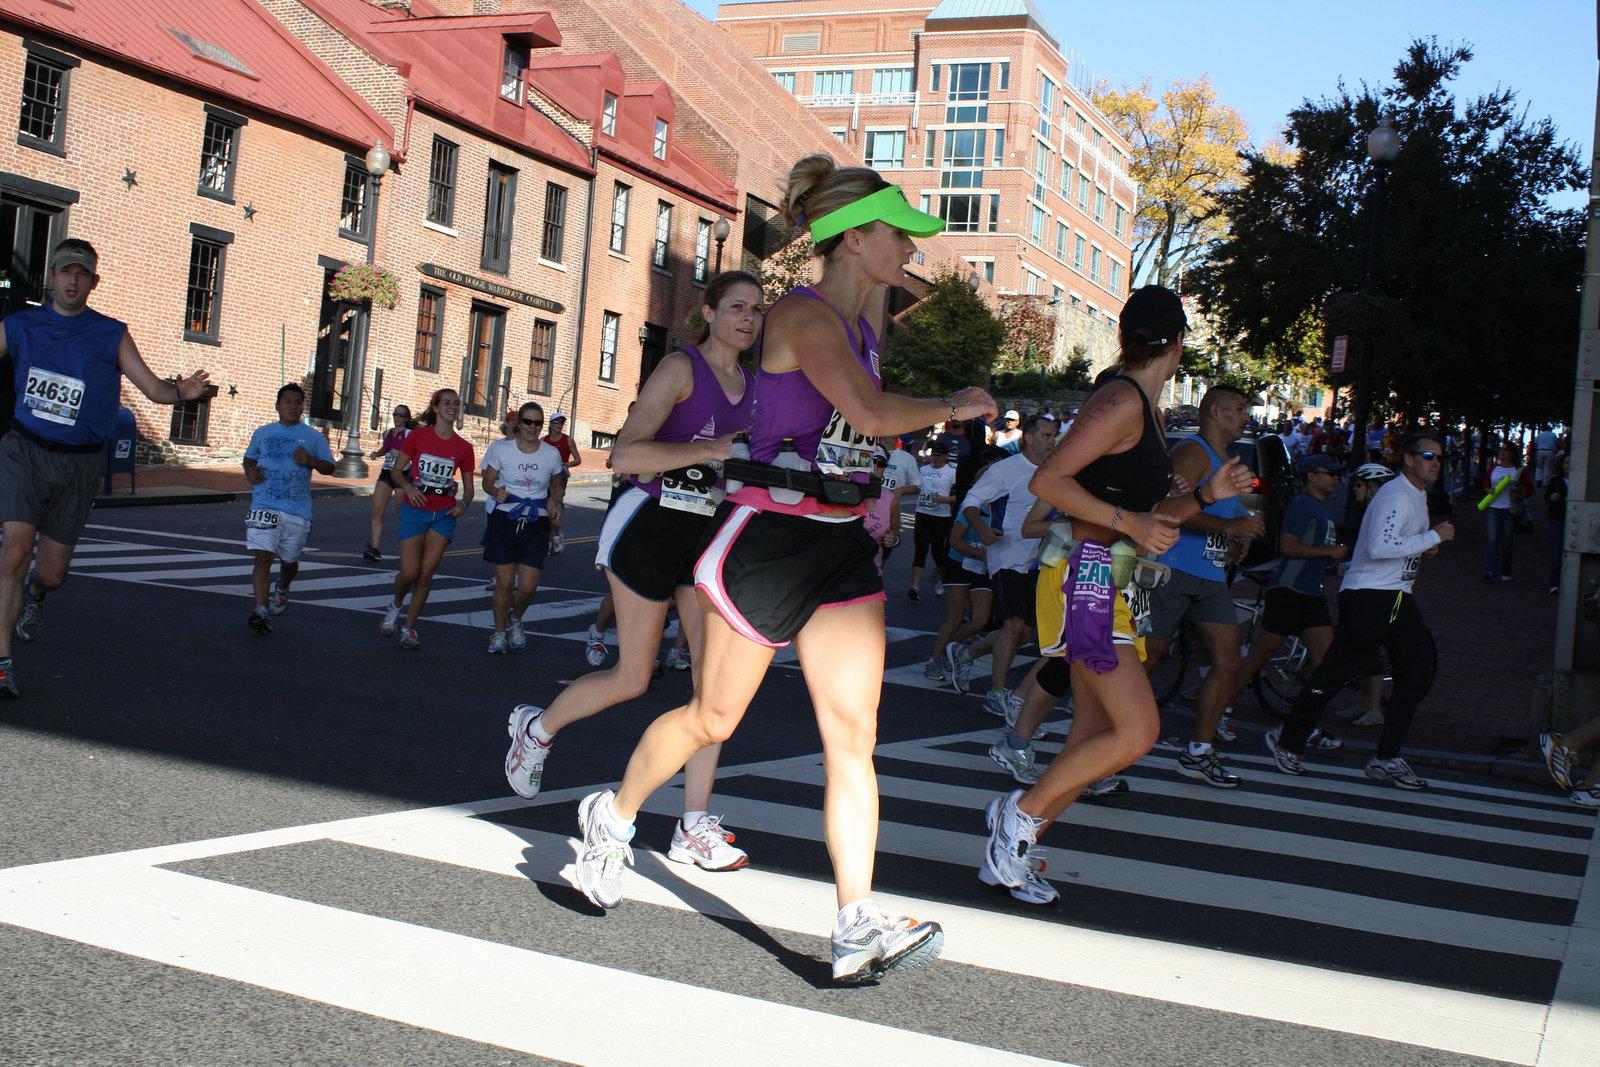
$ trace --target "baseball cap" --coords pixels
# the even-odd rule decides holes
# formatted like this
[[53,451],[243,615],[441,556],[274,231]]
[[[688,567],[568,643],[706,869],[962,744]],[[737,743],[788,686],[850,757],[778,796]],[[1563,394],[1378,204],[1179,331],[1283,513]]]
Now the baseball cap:
[[92,273],[97,273],[97,254],[90,248],[80,245],[69,245],[57,249],[53,258],[53,267],[58,269],[71,265],[82,265]]
[[875,462],[882,462],[886,464],[888,461],[888,451],[881,445],[876,445],[873,450],[872,459]]
[[954,443],[946,442],[946,443],[934,445],[931,451],[931,455],[942,455],[948,457],[954,457],[958,455],[958,448]]
[[809,227],[813,242],[819,244],[851,228],[861,227],[880,220],[914,237],[929,238],[944,229],[944,221],[936,216],[912,208],[898,186],[889,185],[875,192],[811,221]]
[[1119,318],[1121,330],[1145,329],[1156,335],[1148,344],[1166,344],[1176,339],[1178,332],[1187,329],[1187,321],[1180,297],[1172,290],[1156,285],[1147,285],[1133,292],[1124,305]]
[[1009,409],[1004,414],[1002,418],[1015,421],[1021,419],[1018,411],[1014,409]]
[[560,421],[566,421],[566,416],[559,411],[550,417],[549,422],[552,423]]
[[1302,473],[1308,473],[1314,470],[1330,470],[1342,476],[1343,466],[1330,457],[1324,454],[1312,454],[1299,459],[1296,465]]

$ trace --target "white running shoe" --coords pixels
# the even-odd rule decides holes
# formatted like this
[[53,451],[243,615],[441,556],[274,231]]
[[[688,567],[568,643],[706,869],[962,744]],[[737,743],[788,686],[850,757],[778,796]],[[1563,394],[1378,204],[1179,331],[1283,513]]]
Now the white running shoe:
[[551,534],[549,546],[549,554],[553,555],[562,553],[564,547],[564,541],[562,535],[558,532]]
[[744,851],[733,846],[735,836],[720,825],[720,816],[706,815],[700,817],[693,826],[685,828],[681,820],[676,824],[668,855],[669,860],[687,864],[692,863],[706,870],[720,872],[742,869],[748,865],[748,856]]
[[936,578],[934,586],[934,595],[937,597],[944,597],[944,584],[941,579]]
[[404,609],[398,605],[391,604],[386,610],[380,626],[380,633],[386,637],[393,637],[397,632]]
[[611,828],[605,813],[611,808],[615,793],[608,789],[586,796],[579,806],[578,815],[583,847],[576,860],[575,871],[578,887],[593,904],[607,910],[622,903],[622,879],[624,868],[635,863],[630,843],[635,829],[630,823],[624,836],[618,836]]
[[672,648],[667,651],[666,658],[666,666],[673,670],[682,671],[689,670],[691,665],[689,652],[687,648]]
[[988,751],[990,758],[1009,773],[1017,783],[1031,785],[1039,781],[1040,773],[1034,762],[1034,753],[1031,747],[1021,750],[1012,749],[1003,739],[991,745]]
[[1042,820],[1031,817],[1016,807],[1022,792],[1020,788],[1003,797],[997,797],[986,806],[985,817],[990,832],[978,878],[987,885],[1007,887],[1014,898],[1028,903],[1049,904],[1059,899],[1059,892],[1037,874],[1046,868],[1041,851],[1034,848]]
[[400,645],[401,649],[414,650],[421,649],[422,645],[414,628],[400,628]]
[[1112,775],[1089,784],[1083,791],[1082,796],[1086,798],[1097,798],[1127,794],[1130,790],[1129,782],[1124,778],[1117,775]]
[[603,640],[603,636],[592,625],[588,630],[585,656],[587,662],[591,667],[598,668],[604,664],[607,654],[607,648]]
[[1416,775],[1402,757],[1398,756],[1384,761],[1373,757],[1364,768],[1367,776],[1379,781],[1384,781],[1404,790],[1419,790],[1425,788],[1428,783]]
[[942,928],[936,922],[919,922],[904,916],[886,914],[874,902],[866,901],[858,906],[847,927],[835,929],[832,936],[832,970],[834,981],[843,984],[856,984],[875,980],[893,969],[910,970],[938,959],[944,940]]
[[1334,751],[1342,748],[1342,740],[1327,734],[1319,727],[1314,729],[1308,737],[1307,742],[1308,749],[1314,749],[1322,751]]
[[533,705],[523,704],[514,709],[508,720],[508,732],[512,741],[504,763],[507,782],[516,794],[526,799],[535,799],[541,789],[543,768],[553,744],[543,744],[528,733],[528,726],[541,716],[544,709]]
[[[1008,704],[1005,717],[1007,728],[1016,731],[1016,724],[1022,709],[1022,703],[1019,699]],[[1035,730],[1029,740],[1041,740],[1046,734],[1045,726],[1041,723],[1040,727]]]
[[523,650],[527,644],[522,619],[514,619],[509,622],[507,633],[507,643],[512,650]]
[[969,690],[969,680],[973,664],[966,645],[953,641],[946,644],[945,658],[952,687],[959,693],[966,694]]
[[275,588],[269,598],[268,607],[271,615],[276,616],[283,614],[286,610],[289,602],[288,592],[281,588]]
[[1385,720],[1383,711],[1378,709],[1372,709],[1363,712],[1353,720],[1352,725],[1358,727],[1382,726]]
[[982,710],[993,715],[1012,721],[1021,710],[1022,702],[1010,689],[989,690],[982,705]]
[[1575,789],[1569,795],[1569,801],[1576,805],[1592,809],[1600,808],[1600,786]]
[[1264,742],[1273,756],[1279,770],[1285,773],[1293,775],[1299,775],[1305,773],[1299,756],[1279,746],[1282,727],[1276,727],[1264,734]]
[[506,634],[500,631],[495,631],[492,634],[487,647],[487,652],[491,654],[506,654],[508,650],[508,646]]
[[945,678],[945,674],[943,666],[937,659],[930,659],[924,666],[922,672],[924,678],[934,682],[942,682]]
[[1237,742],[1237,733],[1232,724],[1231,715],[1226,712],[1220,718],[1214,733],[1215,740],[1227,743]]

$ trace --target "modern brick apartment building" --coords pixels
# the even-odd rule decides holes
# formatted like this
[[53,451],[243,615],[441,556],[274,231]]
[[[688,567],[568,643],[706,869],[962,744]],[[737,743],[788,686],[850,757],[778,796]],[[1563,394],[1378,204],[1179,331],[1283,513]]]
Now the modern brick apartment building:
[[[309,416],[339,452],[352,414],[372,448],[369,418],[404,400],[417,412],[437,387],[459,388],[466,404],[465,431],[482,445],[497,434],[498,413],[530,397],[570,415],[579,446],[609,445],[643,379],[665,353],[688,339],[685,323],[715,266],[757,265],[787,236],[773,223],[782,178],[798,156],[832,147],[845,163],[860,161],[719,29],[675,0],[536,3],[524,0],[166,0],[150,6],[109,0],[0,0],[0,113],[18,116],[16,137],[0,148],[0,222],[11,249],[4,290],[7,311],[42,300],[48,250],[69,234],[97,244],[104,277],[95,305],[126,321],[157,374],[208,368],[219,396],[173,411],[123,390],[139,426],[142,458],[234,458],[255,426],[272,417],[272,396],[283,381],[300,381],[310,393]],[[327,287],[337,269],[371,260],[399,280],[395,309],[330,299]],[[915,272],[960,263],[934,240]],[[365,155],[380,140],[393,156],[387,173],[369,174]],[[730,220],[729,248],[714,239],[718,220]]]
[[1070,80],[1061,47],[1031,0],[944,0],[938,4],[897,0],[753,0],[720,5],[717,22],[842,142],[948,222],[942,239],[1004,296],[1038,295],[1058,316],[1058,359],[1080,345],[1100,367],[1114,356],[1114,324],[1128,290],[1137,186],[1129,174],[1129,147]]

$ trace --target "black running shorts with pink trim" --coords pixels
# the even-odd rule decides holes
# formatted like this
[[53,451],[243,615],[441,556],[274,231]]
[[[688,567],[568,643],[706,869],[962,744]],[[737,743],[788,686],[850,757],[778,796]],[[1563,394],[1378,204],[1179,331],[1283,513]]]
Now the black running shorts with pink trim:
[[789,643],[819,609],[885,598],[883,581],[874,561],[878,549],[858,518],[839,522],[761,511],[748,506],[726,504],[719,527],[699,561],[695,571],[696,587],[706,592],[718,614],[746,639],[775,648]]

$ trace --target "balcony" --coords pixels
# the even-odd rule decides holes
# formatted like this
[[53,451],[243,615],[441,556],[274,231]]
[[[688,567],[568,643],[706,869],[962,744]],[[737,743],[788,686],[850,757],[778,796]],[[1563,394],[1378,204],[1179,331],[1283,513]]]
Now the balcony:
[[805,107],[834,107],[853,108],[876,105],[913,105],[919,102],[917,92],[906,92],[874,93],[850,93],[823,95],[797,96],[797,100]]

